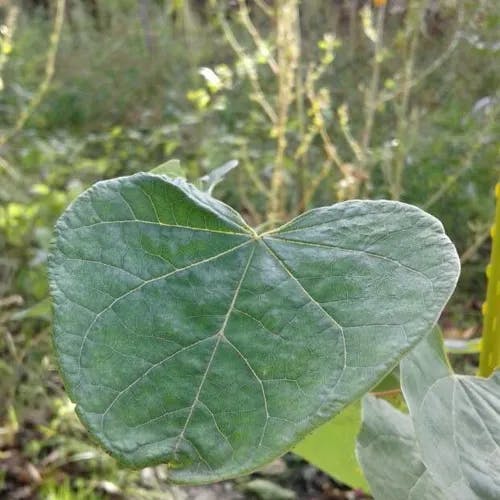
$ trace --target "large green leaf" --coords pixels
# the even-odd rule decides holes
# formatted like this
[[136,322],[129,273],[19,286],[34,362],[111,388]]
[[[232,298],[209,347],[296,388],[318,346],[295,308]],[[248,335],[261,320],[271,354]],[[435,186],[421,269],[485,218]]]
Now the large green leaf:
[[288,450],[305,435],[372,387],[433,325],[455,286],[459,266],[455,250],[438,220],[416,208],[401,203],[382,201],[353,201],[313,210],[272,232],[257,235],[234,210],[184,182],[146,173],[98,183],[79,197],[59,219],[49,267],[55,310],[54,341],[66,387],[79,415],[91,434],[111,453],[128,466],[167,462],[173,482],[208,482],[248,472]]
[[445,493],[445,498],[462,500],[476,499],[485,500],[495,500],[500,498],[500,372],[496,372],[488,379],[454,374],[448,365],[439,333],[437,329],[423,341],[401,362],[402,387],[414,424],[422,459],[436,482]]

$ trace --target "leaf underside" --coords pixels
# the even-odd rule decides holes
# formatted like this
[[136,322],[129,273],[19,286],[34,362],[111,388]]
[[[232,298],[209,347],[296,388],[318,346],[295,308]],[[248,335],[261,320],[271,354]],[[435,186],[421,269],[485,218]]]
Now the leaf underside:
[[456,284],[459,268],[456,252],[438,220],[412,206],[389,201],[352,201],[309,211],[274,231],[257,235],[234,210],[181,180],[143,173],[98,183],[77,198],[58,221],[49,268],[55,311],[54,338],[61,371],[69,394],[82,421],[101,445],[124,464],[136,467],[165,462],[169,467],[171,480],[187,484],[214,481],[250,472],[286,451],[308,433],[372,387],[433,326]]
[[417,500],[424,499],[455,500],[497,500],[500,495],[500,371],[488,379],[454,374],[448,364],[439,330],[435,329],[401,361],[401,377],[402,387],[410,414],[403,414],[388,403],[371,396],[363,397],[363,418],[362,429],[358,437],[357,453],[375,499],[392,500]]
[[399,411],[386,401],[367,394],[362,401],[363,422],[357,445],[357,454],[371,488],[372,493],[375,499],[386,500],[441,500],[445,498],[443,492],[435,482],[423,462],[419,452],[412,421],[410,416]]
[[495,372],[489,379],[454,374],[447,362],[440,333],[436,329],[419,344],[401,363],[402,387],[412,418],[421,456],[435,482],[444,492],[443,498],[454,500],[495,500],[500,498],[500,371]]

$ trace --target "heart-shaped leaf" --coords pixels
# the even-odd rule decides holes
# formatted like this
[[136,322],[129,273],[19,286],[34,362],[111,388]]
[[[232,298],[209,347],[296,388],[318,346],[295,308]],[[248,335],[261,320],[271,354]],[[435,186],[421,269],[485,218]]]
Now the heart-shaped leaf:
[[172,481],[193,483],[213,481],[249,472],[285,452],[308,433],[372,387],[433,326],[455,285],[459,270],[456,252],[437,220],[413,206],[388,201],[352,201],[310,211],[278,229],[258,236],[233,209],[182,181],[145,173],[100,183],[83,193],[60,218],[49,266],[55,310],[54,339],[63,377],[81,420],[104,447],[125,464],[136,466],[167,462]]

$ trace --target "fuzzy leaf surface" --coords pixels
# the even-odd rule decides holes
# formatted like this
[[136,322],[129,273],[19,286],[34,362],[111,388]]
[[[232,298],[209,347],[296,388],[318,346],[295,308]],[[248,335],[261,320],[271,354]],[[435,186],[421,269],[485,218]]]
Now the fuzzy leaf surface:
[[422,459],[436,482],[445,493],[443,498],[463,500],[492,500],[500,498],[500,372],[495,372],[489,379],[454,374],[448,364],[439,332],[436,328],[401,363],[402,388],[412,417]]
[[422,461],[418,448],[412,421],[410,416],[399,411],[386,401],[370,395],[366,395],[362,401],[362,413],[363,417],[361,431],[359,435],[356,449],[358,457],[371,488],[372,493],[375,499],[392,500],[414,500],[431,499],[436,500],[445,498],[443,493],[434,481]]

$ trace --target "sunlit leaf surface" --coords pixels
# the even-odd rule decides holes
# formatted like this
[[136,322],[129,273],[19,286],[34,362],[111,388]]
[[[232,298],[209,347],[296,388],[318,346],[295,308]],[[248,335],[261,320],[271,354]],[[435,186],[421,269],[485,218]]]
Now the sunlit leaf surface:
[[249,472],[285,452],[308,433],[367,391],[433,326],[455,285],[459,267],[455,250],[438,221],[417,208],[393,201],[353,201],[313,210],[274,231],[257,235],[234,210],[181,180],[147,174],[100,182],[81,195],[59,219],[49,267],[55,310],[54,340],[63,378],[82,421],[102,446],[126,465],[137,466],[167,462],[172,481],[194,483],[213,481]]

